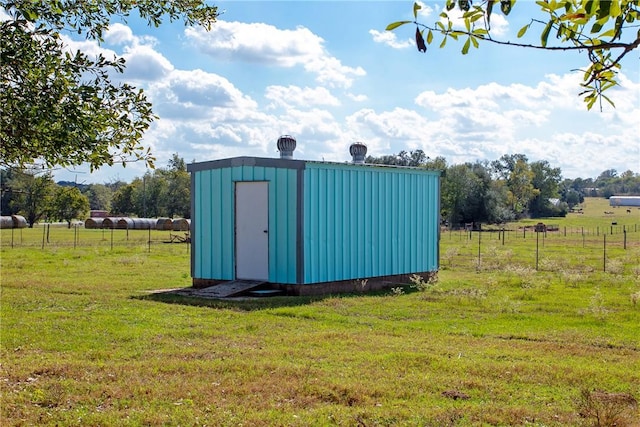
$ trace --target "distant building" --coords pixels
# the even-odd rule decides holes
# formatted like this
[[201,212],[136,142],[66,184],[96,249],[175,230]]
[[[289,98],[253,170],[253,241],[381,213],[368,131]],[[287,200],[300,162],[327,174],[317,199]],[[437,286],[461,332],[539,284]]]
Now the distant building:
[[640,207],[640,196],[612,196],[609,198],[610,206],[614,207],[621,206],[631,206]]

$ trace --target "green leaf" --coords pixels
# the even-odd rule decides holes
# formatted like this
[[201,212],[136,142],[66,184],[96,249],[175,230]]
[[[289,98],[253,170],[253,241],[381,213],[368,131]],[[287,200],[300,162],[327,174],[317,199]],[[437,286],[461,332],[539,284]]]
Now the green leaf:
[[[601,19],[605,17],[609,17],[610,13],[611,6],[613,2],[611,1],[603,1],[599,3],[599,7],[597,10],[597,19]],[[616,2],[619,0],[615,0]]]
[[597,33],[601,30],[603,25],[598,22],[595,22],[590,31],[593,35],[593,33]]
[[479,46],[479,45],[478,41],[476,37],[470,37],[472,43],[475,48],[478,48]]
[[384,29],[387,31],[391,31],[401,26],[413,22],[411,21],[398,21],[390,24]]
[[471,37],[469,37],[466,41],[462,49],[462,54],[465,55],[468,53],[470,46],[471,41]]
[[419,10],[423,7],[422,6],[416,2],[414,2],[413,9],[414,18],[417,19],[417,15],[418,11]]
[[490,22],[490,18],[495,0],[488,0],[487,3],[486,9],[487,23],[489,26]]
[[609,15],[613,17],[618,17],[622,12],[621,13],[620,3],[618,0],[615,0],[611,1],[610,11]]
[[609,104],[615,108],[615,104],[614,103],[610,98],[605,95],[601,94],[601,97],[605,99]]
[[545,0],[537,0],[536,3],[541,9],[542,11],[546,11],[550,10],[550,8],[549,3]]
[[518,31],[517,36],[519,38],[521,38],[526,33],[530,26],[530,24],[527,24]]
[[547,43],[547,41],[552,25],[552,21],[549,21],[545,27],[541,35],[541,43],[543,47],[546,47]]
[[445,47],[447,39],[448,38],[444,37],[439,47],[441,48]]
[[615,36],[616,32],[615,29],[611,29],[599,35],[599,38],[611,37]]
[[430,44],[432,43],[433,39],[433,34],[431,30],[429,30],[427,34],[427,43]]

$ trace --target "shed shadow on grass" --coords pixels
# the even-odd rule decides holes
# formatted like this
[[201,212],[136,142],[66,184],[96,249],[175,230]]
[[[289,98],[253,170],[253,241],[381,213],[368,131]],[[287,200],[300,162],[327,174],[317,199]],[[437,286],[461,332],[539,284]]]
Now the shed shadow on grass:
[[[371,296],[378,296],[389,295],[389,290],[379,291],[372,291],[360,293],[347,293],[305,296],[276,296],[262,297],[240,296],[224,298],[208,298],[196,296],[190,296],[182,290],[167,290],[165,291],[156,291],[140,295],[130,296],[133,299],[160,302],[170,304],[178,304],[192,306],[242,311],[254,311],[286,307],[304,306],[328,299],[333,298],[349,298]],[[411,293],[413,290],[408,287],[403,286],[405,293]]]

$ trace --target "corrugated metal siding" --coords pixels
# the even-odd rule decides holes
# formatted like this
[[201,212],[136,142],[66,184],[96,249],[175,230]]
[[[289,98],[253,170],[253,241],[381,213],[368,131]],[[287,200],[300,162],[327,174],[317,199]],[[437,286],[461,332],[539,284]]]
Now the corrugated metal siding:
[[297,189],[296,170],[254,166],[236,166],[238,167],[220,168],[193,172],[195,181],[193,222],[195,222],[194,249],[194,277],[201,279],[233,280],[235,276],[234,212],[235,208],[234,191],[234,181],[269,181],[269,281],[277,283],[295,283],[296,275],[296,202]]
[[304,283],[314,283],[430,271],[438,269],[438,240],[439,176],[437,172],[432,173],[418,170],[365,167],[360,166],[308,163],[304,172]]

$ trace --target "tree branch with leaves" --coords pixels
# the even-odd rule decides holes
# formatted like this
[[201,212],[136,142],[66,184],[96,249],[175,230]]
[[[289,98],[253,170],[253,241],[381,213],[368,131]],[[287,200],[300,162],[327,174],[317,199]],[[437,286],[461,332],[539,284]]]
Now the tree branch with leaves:
[[[577,51],[586,53],[589,65],[583,70],[583,89],[580,93],[589,109],[598,101],[601,110],[603,99],[615,107],[614,103],[604,92],[617,85],[617,77],[623,58],[640,46],[640,0],[541,0],[535,1],[545,19],[533,18],[517,32],[517,37],[521,39],[534,28],[540,29],[539,43],[515,42],[494,38],[491,33],[491,17],[498,4],[502,15],[508,16],[516,5],[516,0],[483,0],[474,5],[472,0],[446,0],[442,11],[434,24],[428,25],[418,21],[418,12],[422,7],[418,2],[413,5],[413,21],[406,20],[393,22],[385,28],[389,32],[407,24],[416,24],[415,40],[418,50],[425,53],[434,40],[434,34],[441,36],[440,48],[444,48],[449,40],[463,39],[462,54],[467,54],[471,47],[479,48],[481,42],[505,46],[556,51]],[[462,26],[456,25],[457,20],[449,14],[455,9],[462,12]]]
[[164,21],[183,20],[186,25],[201,25],[208,29],[215,21],[218,15],[217,7],[205,4],[204,0],[156,1],[111,0],[89,1],[0,1],[0,6],[10,18],[0,22],[0,140],[0,167],[23,167],[36,164],[44,168],[75,166],[85,163],[93,170],[102,166],[143,160],[149,168],[154,166],[154,155],[142,145],[142,136],[156,117],[143,91],[128,84],[115,82],[113,76],[122,73],[127,65],[121,56],[108,59],[101,55],[92,57],[80,51],[73,52],[63,42],[63,34],[76,34],[100,43],[113,18],[118,18],[124,22],[135,12],[151,26],[158,26]]

